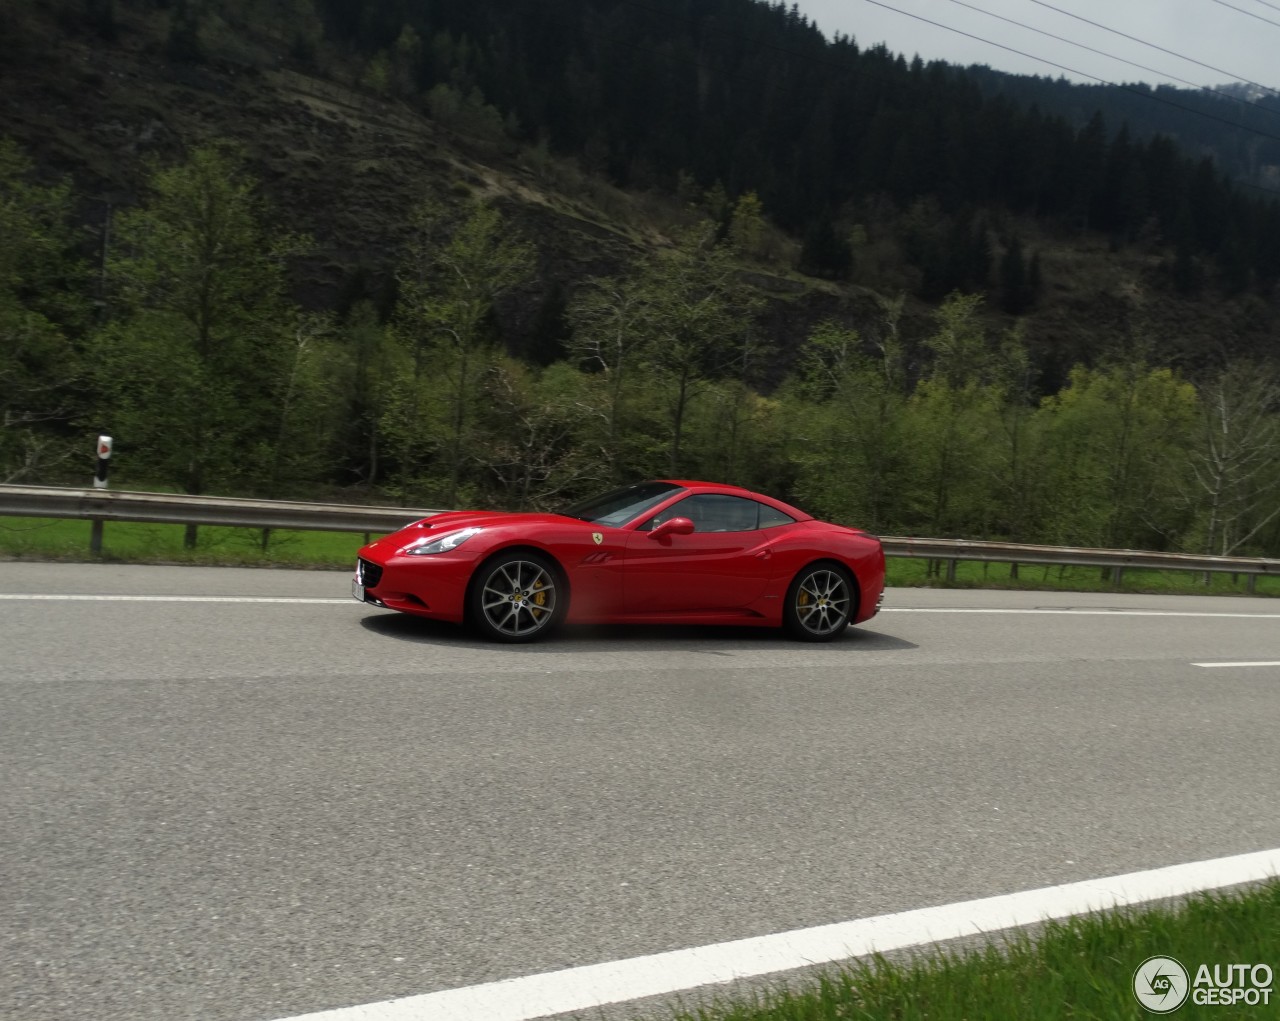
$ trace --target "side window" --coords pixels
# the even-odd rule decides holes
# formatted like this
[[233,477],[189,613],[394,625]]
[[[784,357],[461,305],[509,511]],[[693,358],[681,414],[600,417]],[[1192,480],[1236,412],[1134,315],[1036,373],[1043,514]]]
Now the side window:
[[650,531],[657,525],[676,517],[688,517],[695,522],[696,531],[696,520],[691,512],[690,506],[695,497],[687,497],[661,511],[639,527],[638,531]]
[[656,525],[675,517],[687,517],[694,523],[695,532],[734,532],[754,530],[758,527],[759,512],[766,508],[752,500],[732,496],[715,494],[698,494],[686,498],[662,511],[643,526],[644,530],[649,530]]
[[794,519],[788,515],[767,505],[759,504],[759,523],[758,527],[762,529],[787,524],[794,523]]

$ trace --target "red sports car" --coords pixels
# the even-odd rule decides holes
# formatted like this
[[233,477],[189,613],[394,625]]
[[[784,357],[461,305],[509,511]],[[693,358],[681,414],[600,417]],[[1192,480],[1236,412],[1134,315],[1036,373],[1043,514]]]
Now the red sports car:
[[647,481],[614,491],[554,513],[446,512],[429,516],[360,549],[351,592],[360,601],[424,617],[474,626],[484,637],[501,642],[523,642],[543,636],[560,623],[717,624],[785,627],[797,640],[827,641],[876,614],[883,595],[885,562],[880,540],[859,530],[825,523],[785,503],[737,487],[692,481]]

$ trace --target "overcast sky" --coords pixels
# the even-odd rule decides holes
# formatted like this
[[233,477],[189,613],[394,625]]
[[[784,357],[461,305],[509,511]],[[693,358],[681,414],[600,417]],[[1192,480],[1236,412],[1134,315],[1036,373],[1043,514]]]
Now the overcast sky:
[[[1088,82],[1091,75],[1113,82],[1167,82],[1181,87],[1215,85],[1242,80],[1280,89],[1280,0],[1045,0],[883,0],[884,7],[867,0],[798,0],[798,6],[829,38],[838,32],[852,35],[861,49],[884,42],[893,53],[966,65],[976,63],[1012,73],[1037,74]],[[1122,59],[1112,59],[1039,33],[1046,32]],[[918,19],[925,19],[970,34],[966,36]],[[1081,72],[1074,75],[1044,60]],[[1136,40],[1163,46],[1164,53]],[[1027,59],[1011,49],[1042,59]]]

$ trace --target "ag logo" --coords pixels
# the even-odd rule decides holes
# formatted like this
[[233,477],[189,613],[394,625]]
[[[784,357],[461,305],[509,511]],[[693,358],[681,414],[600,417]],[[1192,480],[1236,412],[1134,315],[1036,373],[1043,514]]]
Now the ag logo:
[[1142,1007],[1151,1013],[1164,1014],[1177,1010],[1186,1001],[1189,991],[1189,976],[1182,964],[1172,957],[1156,956],[1143,961],[1134,973],[1133,988],[1135,996]]
[[592,539],[596,545],[600,545],[603,541],[603,537],[602,533],[596,532],[592,532]]

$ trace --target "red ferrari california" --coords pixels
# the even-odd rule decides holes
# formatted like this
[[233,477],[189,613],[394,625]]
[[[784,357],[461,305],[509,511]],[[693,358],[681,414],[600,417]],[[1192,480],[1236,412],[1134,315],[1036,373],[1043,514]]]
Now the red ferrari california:
[[737,487],[692,481],[648,481],[619,489],[553,513],[449,512],[429,516],[361,548],[351,589],[356,600],[432,619],[473,625],[484,637],[501,642],[525,642],[545,635],[559,623],[706,624],[785,627],[796,639],[816,642],[833,640],[850,624],[865,621],[876,613],[883,595],[885,562],[880,540],[859,530],[825,523],[785,503]]

